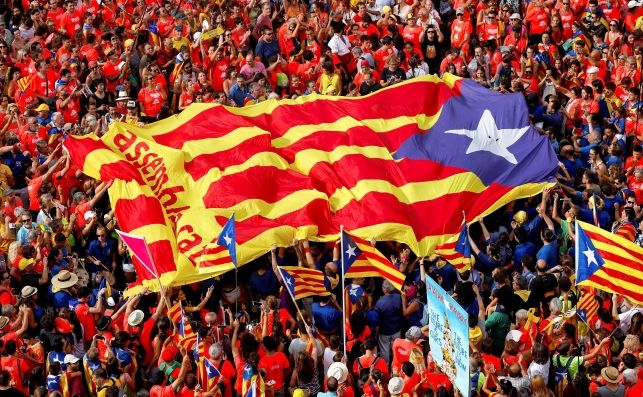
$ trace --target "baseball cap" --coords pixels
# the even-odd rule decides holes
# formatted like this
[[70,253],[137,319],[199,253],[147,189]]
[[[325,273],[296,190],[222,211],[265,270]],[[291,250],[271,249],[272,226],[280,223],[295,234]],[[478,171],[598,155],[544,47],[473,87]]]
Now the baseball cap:
[[127,109],[134,109],[136,108],[136,104],[135,101],[128,101],[126,105]]
[[461,7],[456,9],[456,15],[464,15],[464,8]]

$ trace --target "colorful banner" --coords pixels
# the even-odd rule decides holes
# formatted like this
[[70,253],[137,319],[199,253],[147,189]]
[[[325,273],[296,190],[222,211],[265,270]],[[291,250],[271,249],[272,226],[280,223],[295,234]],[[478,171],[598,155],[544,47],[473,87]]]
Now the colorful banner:
[[429,341],[432,358],[443,373],[447,375],[451,381],[463,396],[468,396],[470,385],[469,362],[469,338],[468,313],[438,284],[430,276],[426,276],[427,298],[427,305],[429,312]]
[[523,95],[505,95],[489,91],[474,82],[447,75],[443,78],[425,76],[358,98],[311,95],[291,100],[270,100],[244,108],[233,108],[212,104],[193,104],[180,114],[142,127],[116,122],[102,138],[91,135],[71,138],[64,143],[76,165],[89,177],[114,181],[108,193],[121,230],[144,237],[163,285],[184,285],[235,269],[231,263],[206,266],[220,247],[216,242],[225,222],[234,212],[239,267],[265,254],[272,245],[289,246],[294,238],[321,241],[337,240],[341,225],[361,239],[393,240],[407,244],[418,256],[426,256],[460,230],[463,210],[471,223],[515,199],[534,195],[550,184],[557,169],[557,159],[546,136],[539,135],[530,124]]

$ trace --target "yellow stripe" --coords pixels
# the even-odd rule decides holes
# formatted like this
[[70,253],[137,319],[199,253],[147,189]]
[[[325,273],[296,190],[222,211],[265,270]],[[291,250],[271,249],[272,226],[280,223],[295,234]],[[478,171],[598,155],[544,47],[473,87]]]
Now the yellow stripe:
[[185,160],[190,161],[198,156],[208,154],[213,154],[231,149],[236,147],[245,141],[262,135],[266,135],[269,141],[271,133],[258,127],[241,127],[223,136],[215,138],[209,138],[185,141],[181,148],[185,154]]
[[607,251],[619,256],[623,258],[623,262],[621,263],[610,260],[603,258],[605,261],[605,266],[621,272],[630,276],[635,277],[641,280],[643,285],[643,271],[639,270],[634,266],[631,266],[632,263],[636,263],[637,259],[630,255],[622,255],[623,251],[621,251],[610,245],[593,240],[594,246],[598,249],[602,251]]
[[346,132],[349,128],[364,126],[377,133],[386,133],[394,129],[413,124],[417,124],[419,130],[426,130],[432,127],[439,118],[441,110],[432,115],[419,114],[414,116],[402,116],[385,119],[380,118],[376,119],[364,119],[358,120],[350,116],[345,116],[340,118],[333,122],[316,124],[305,124],[294,126],[281,136],[272,140],[272,145],[276,148],[280,149],[291,145],[302,139],[321,131],[328,132]]
[[240,164],[227,167],[222,171],[218,168],[212,168],[206,175],[194,182],[203,182],[202,185],[206,185],[206,191],[210,184],[215,182],[222,178],[222,177],[244,172],[253,167],[274,167],[281,170],[288,169],[289,165],[284,159],[277,154],[272,152],[259,152]]
[[474,174],[469,172],[463,172],[444,179],[424,182],[414,182],[398,187],[387,181],[371,179],[361,180],[353,187],[349,189],[345,187],[338,188],[329,198],[330,205],[334,211],[338,211],[352,202],[364,198],[367,194],[376,192],[393,194],[402,204],[411,204],[426,201],[433,200],[448,194],[452,194],[456,193],[454,189],[458,189],[457,193],[468,192],[479,193],[484,191],[485,187],[481,180]]
[[[598,277],[602,279],[608,280],[612,283],[626,290],[636,291],[640,291],[641,286],[640,284],[636,284],[620,279],[612,277],[606,274],[604,270],[600,269],[595,272],[593,276]],[[605,290],[604,286],[599,288]],[[581,284],[584,285],[586,284]]]
[[332,151],[328,152],[316,149],[307,149],[298,151],[295,155],[294,161],[289,165],[294,169],[306,175],[308,175],[313,167],[319,163],[326,163],[333,164],[346,156],[358,154],[370,159],[376,159],[393,160],[392,154],[384,147],[380,146],[347,146],[343,145],[335,147]]
[[[578,221],[581,228],[588,231],[592,233],[598,234],[605,238],[614,242],[614,245],[619,245],[624,247],[632,251],[639,253],[643,255],[643,247],[640,247],[633,242],[628,240],[621,236],[617,235],[585,222]],[[591,241],[595,244],[598,243],[594,240]]]

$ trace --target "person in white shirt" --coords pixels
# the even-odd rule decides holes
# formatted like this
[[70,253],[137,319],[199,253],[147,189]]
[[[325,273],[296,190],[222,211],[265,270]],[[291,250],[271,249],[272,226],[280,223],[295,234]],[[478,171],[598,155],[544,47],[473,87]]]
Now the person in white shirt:
[[336,56],[343,65],[347,66],[351,60],[351,48],[349,38],[343,34],[344,23],[340,23],[334,22],[332,24],[334,33],[328,44],[334,57]]

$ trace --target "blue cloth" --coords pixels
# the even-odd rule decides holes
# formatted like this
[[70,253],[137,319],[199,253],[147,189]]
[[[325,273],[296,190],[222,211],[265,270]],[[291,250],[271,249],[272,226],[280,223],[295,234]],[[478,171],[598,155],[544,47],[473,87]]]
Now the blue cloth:
[[264,65],[268,66],[268,61],[270,57],[278,55],[280,51],[278,43],[276,40],[270,41],[272,42],[267,42],[263,40],[259,40],[255,50],[255,56],[260,56],[261,60]]
[[528,241],[523,243],[516,245],[514,253],[514,268],[520,268],[522,265],[522,261],[521,263],[522,258],[528,255],[534,257],[536,256],[537,250],[536,246],[531,242]]
[[385,319],[387,320],[380,323],[379,333],[382,335],[392,335],[401,331],[402,317],[402,303],[401,296],[397,293],[392,293],[381,297],[376,303],[375,307],[374,307],[378,314],[380,319]]
[[63,308],[68,308],[69,306],[70,301],[72,297],[71,296],[67,291],[63,290],[63,291],[56,292],[53,297],[54,299],[54,306],[57,310]]
[[2,154],[2,162],[9,167],[14,175],[24,175],[26,169],[31,166],[31,160],[21,152],[15,153],[12,151]]
[[365,316],[365,321],[368,326],[372,329],[376,329],[376,327],[379,327],[379,316],[376,310],[372,309],[370,309],[366,311]]
[[443,266],[437,270],[438,273],[442,279],[442,283],[441,284],[442,288],[446,291],[452,291],[457,281],[457,271],[454,266],[448,263]]
[[477,255],[478,261],[476,264],[476,266],[481,273],[488,277],[491,277],[493,270],[501,265],[500,261],[494,259],[485,253],[481,252]]
[[29,232],[34,229],[28,228],[23,225],[18,231],[16,237],[17,241],[19,241],[21,245],[25,246],[29,244]]
[[264,296],[273,293],[278,290],[279,283],[273,271],[268,270],[261,276],[256,271],[251,274],[249,278],[249,286],[252,291]]
[[[112,263],[112,254],[116,248],[116,244],[115,240],[110,239],[106,237],[105,244],[103,246],[99,240],[94,240],[90,242],[89,247],[87,251],[87,256],[92,256],[99,260],[106,268],[111,269]],[[87,264],[88,269],[86,269],[92,273],[95,273],[100,270],[102,270],[102,267],[94,265],[93,263],[88,261]]]
[[536,259],[540,259],[544,260],[547,264],[547,268],[549,269],[555,266],[558,262],[558,245],[556,241],[554,241],[547,245],[543,245],[537,253],[536,255]]
[[231,88],[229,93],[229,97],[234,101],[237,107],[243,107],[244,101],[250,94],[248,87],[244,85],[240,87],[238,84],[234,84]]
[[322,333],[328,334],[336,332],[341,327],[342,312],[330,304],[324,305],[323,306],[317,302],[312,304],[312,311],[315,323],[315,327]]
[[582,163],[578,158],[574,158],[574,160],[570,160],[566,158],[564,158],[560,160],[568,171],[571,177],[575,178],[578,169],[583,168],[583,164]]

